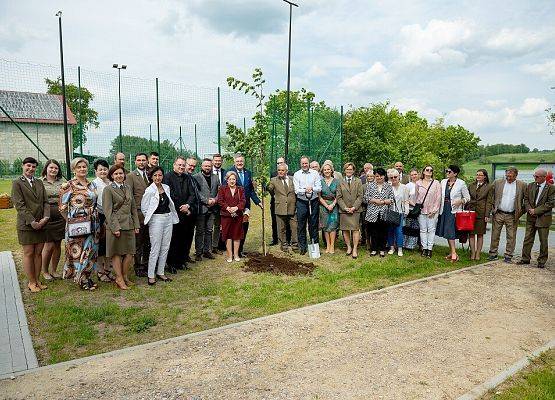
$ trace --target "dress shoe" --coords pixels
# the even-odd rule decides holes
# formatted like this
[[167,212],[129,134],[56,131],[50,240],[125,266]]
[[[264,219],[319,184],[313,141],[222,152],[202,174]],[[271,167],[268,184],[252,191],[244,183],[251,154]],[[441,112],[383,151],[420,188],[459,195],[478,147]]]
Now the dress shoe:
[[426,250],[426,257],[428,258],[432,258],[432,250]]
[[199,255],[195,255],[195,260],[194,258],[195,263],[197,260],[198,262],[202,261],[202,255],[198,254]]
[[504,263],[512,264],[513,262],[511,258],[509,257],[504,257]]
[[498,259],[498,256],[496,255],[489,255],[488,257],[488,261],[493,261]]
[[538,264],[538,266],[537,267],[541,269],[544,269],[545,268],[545,264]]
[[212,251],[213,254],[222,254],[222,251],[221,250],[217,248],[213,248]]
[[195,259],[194,261],[190,256],[188,256],[185,261],[188,263],[195,263]]
[[270,242],[269,246],[274,246],[278,244],[278,241],[274,241]]
[[519,261],[515,263],[518,265],[529,265],[530,263],[530,261],[520,260]]
[[206,252],[202,255],[206,258],[209,259],[215,259],[215,257],[212,253],[208,252]]
[[300,249],[299,254],[301,255],[305,255],[307,252],[307,250],[305,249]]

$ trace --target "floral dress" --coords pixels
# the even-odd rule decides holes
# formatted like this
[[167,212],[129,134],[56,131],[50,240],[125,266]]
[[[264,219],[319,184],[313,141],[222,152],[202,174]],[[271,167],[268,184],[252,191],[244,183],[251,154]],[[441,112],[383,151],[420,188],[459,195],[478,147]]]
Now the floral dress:
[[[338,207],[336,204],[332,210],[332,211],[327,210],[324,206],[320,204],[320,212],[319,219],[320,229],[322,229],[326,232],[332,232],[338,229],[339,223],[339,218]],[[328,187],[328,185],[324,179],[321,180],[322,189],[320,195],[321,198],[325,200],[328,205],[332,203],[336,198],[337,188],[339,184],[339,180],[334,178]]]
[[99,242],[99,230],[98,213],[96,204],[97,200],[96,185],[92,182],[84,186],[74,178],[61,186],[59,201],[59,209],[61,213],[67,214],[67,219],[82,216],[91,216],[92,233],[86,236],[74,237],[70,238],[68,234],[68,230],[66,225],[65,241],[66,245],[66,259],[63,274],[64,279],[73,277],[75,282],[81,285],[85,282],[90,279],[91,272],[96,269],[96,265]]

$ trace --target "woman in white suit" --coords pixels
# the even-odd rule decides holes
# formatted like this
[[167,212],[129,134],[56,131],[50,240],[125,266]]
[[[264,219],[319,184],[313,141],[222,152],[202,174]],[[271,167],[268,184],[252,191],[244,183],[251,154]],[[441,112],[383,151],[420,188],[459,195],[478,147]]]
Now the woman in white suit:
[[144,216],[144,224],[148,225],[151,247],[148,265],[148,284],[153,285],[156,283],[155,272],[158,279],[167,282],[172,280],[164,275],[164,270],[171,240],[173,224],[179,223],[179,219],[173,202],[170,195],[170,190],[169,186],[162,183],[164,172],[161,167],[157,166],[150,170],[150,177],[152,184],[146,189],[141,202],[141,210]]
[[455,263],[459,258],[456,252],[455,242],[456,238],[456,230],[455,213],[463,210],[464,205],[470,200],[470,196],[467,185],[463,180],[458,178],[460,168],[455,165],[449,165],[445,172],[447,177],[441,181],[442,197],[441,205],[439,211],[440,215],[436,232],[437,235],[448,240],[450,249],[450,254],[445,258]]

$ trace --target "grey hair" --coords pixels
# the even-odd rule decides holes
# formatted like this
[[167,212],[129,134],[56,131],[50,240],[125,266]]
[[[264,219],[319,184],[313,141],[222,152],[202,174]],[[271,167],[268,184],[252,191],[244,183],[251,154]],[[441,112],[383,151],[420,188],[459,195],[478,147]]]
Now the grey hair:
[[508,166],[505,170],[505,172],[514,172],[517,176],[518,174],[518,169],[514,166]]
[[288,169],[288,164],[284,163],[280,163],[277,168],[279,169],[281,166],[285,167],[286,171],[288,171],[289,167]]
[[236,180],[238,180],[238,177],[236,172],[232,170],[228,171],[227,170],[225,177],[226,182],[230,176],[233,175],[235,176]]
[[83,162],[87,165],[87,169],[89,167],[89,163],[88,160],[82,157],[77,157],[72,160],[70,164],[70,167],[72,171],[75,170],[75,169],[79,163]]
[[542,176],[547,176],[547,169],[540,167],[539,167],[534,170],[534,174],[541,173]]
[[387,170],[387,176],[390,177],[395,176],[399,176],[399,172],[394,168],[391,168]]
[[236,153],[233,158],[234,158],[234,162],[235,161],[239,158],[243,158],[244,161],[244,157],[245,158],[243,154],[239,153]]

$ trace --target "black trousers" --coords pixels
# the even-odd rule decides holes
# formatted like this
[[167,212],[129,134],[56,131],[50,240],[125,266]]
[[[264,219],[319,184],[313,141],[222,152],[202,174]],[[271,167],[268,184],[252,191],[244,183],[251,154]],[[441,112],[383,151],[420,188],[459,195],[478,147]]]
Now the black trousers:
[[241,254],[243,253],[243,249],[246,238],[248,232],[249,226],[249,222],[243,222],[243,233],[244,231],[243,239],[241,239],[239,247],[239,254]]
[[167,263],[169,266],[178,267],[187,263],[194,236],[194,227],[195,229],[194,219],[188,218],[182,220],[177,224],[173,224],[172,237],[168,254]]
[[271,197],[270,206],[271,219],[272,235],[272,243],[277,243],[278,241],[278,237],[277,220],[275,212],[275,200],[274,196]]
[[367,222],[368,235],[371,240],[371,251],[387,251],[387,239],[388,225],[379,216],[377,222]]
[[150,251],[150,240],[148,226],[141,223],[139,233],[135,235],[136,243],[136,249],[134,257],[134,267],[135,271],[146,271],[148,267],[148,263]]

